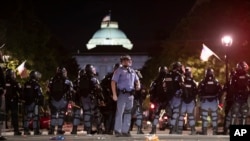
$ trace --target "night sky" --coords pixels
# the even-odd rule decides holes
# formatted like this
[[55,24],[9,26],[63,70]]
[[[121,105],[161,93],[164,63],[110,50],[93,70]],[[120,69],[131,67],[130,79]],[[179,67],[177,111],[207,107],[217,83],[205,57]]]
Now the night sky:
[[48,1],[44,0],[34,0],[35,10],[36,13],[44,23],[48,26],[51,31],[66,47],[76,51],[77,49],[86,50],[85,45],[92,36],[100,27],[101,22],[104,16],[108,14],[111,10],[111,20],[119,22],[119,28],[124,32],[134,45],[133,49],[138,51],[145,50],[149,47],[155,46],[161,40],[167,38],[169,34],[181,18],[185,16],[194,4],[195,0],[120,0],[50,0]]

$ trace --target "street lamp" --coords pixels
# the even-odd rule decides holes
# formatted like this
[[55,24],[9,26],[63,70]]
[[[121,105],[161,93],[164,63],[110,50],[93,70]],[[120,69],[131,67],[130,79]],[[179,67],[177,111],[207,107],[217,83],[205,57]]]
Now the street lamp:
[[[231,47],[233,41],[231,37],[232,36],[225,35],[227,36],[222,37],[221,42],[222,40],[222,45],[225,47]],[[226,72],[226,84],[228,81],[228,52],[226,48],[225,51],[225,58],[226,70],[225,74]]]

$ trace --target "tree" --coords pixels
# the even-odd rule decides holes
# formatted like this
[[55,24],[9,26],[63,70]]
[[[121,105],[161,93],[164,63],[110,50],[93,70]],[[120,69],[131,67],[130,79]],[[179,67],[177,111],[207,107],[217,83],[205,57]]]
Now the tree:
[[[184,64],[194,68],[194,77],[198,79],[202,78],[202,73],[206,67],[213,67],[217,75],[222,83],[225,79],[224,78],[225,74],[224,63],[223,57],[221,61],[213,58],[208,61],[204,63],[199,60],[199,56],[201,51],[202,45],[204,43],[218,55],[221,56],[224,56],[226,50],[229,53],[230,67],[234,67],[236,62],[243,60],[250,62],[250,56],[245,53],[250,51],[250,46],[248,42],[250,38],[249,30],[250,26],[250,5],[248,1],[244,0],[240,1],[236,0],[221,1],[215,0],[198,0],[194,6],[186,16],[180,22],[176,27],[174,31],[170,35],[170,37],[164,41],[161,45],[163,49],[162,53],[155,56],[153,56],[151,60],[147,62],[142,72],[151,78],[146,81],[150,81],[156,73],[152,73],[152,69],[148,68],[155,68],[161,65],[168,65],[175,61],[180,61]],[[232,47],[226,49],[222,47],[221,42],[221,37],[225,34],[229,34],[234,35],[234,42]]]

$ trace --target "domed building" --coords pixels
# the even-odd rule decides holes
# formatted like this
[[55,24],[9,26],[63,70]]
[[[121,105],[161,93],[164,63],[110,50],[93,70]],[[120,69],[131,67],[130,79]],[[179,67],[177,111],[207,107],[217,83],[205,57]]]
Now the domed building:
[[135,69],[141,69],[145,63],[148,59],[148,57],[147,53],[143,52],[134,52],[133,49],[133,45],[126,35],[123,31],[119,29],[118,22],[108,20],[106,21],[103,20],[101,23],[101,28],[95,32],[91,39],[90,39],[86,45],[87,51],[86,51],[82,53],[78,52],[78,53],[74,55],[79,66],[83,69],[86,64],[91,64],[95,66],[98,74],[98,78],[101,79],[109,72],[112,72],[113,66],[115,63],[119,63],[120,61],[120,56],[126,54],[130,55],[133,61],[132,67]]

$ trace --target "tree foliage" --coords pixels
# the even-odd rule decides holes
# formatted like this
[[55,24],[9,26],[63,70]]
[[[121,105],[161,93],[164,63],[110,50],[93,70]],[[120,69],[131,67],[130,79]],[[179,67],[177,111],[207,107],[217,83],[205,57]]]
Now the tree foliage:
[[[152,59],[147,62],[142,72],[144,75],[149,76],[145,82],[149,84],[156,74],[158,69],[149,69],[152,68],[157,68],[162,65],[169,66],[171,69],[171,64],[176,61],[181,61],[185,65],[193,68],[192,72],[197,80],[199,80],[204,76],[204,72],[207,67],[211,67],[215,69],[217,78],[223,83],[225,79],[225,68],[224,55],[227,54],[229,59],[229,66],[230,68],[234,67],[237,62],[243,60],[250,62],[250,56],[246,53],[250,51],[249,37],[250,19],[250,4],[248,0],[244,0],[240,1],[236,0],[230,0],[226,1],[218,0],[197,0],[197,2],[186,16],[186,17],[182,19],[170,35],[170,37],[162,42],[161,47],[163,50],[156,56],[152,56]],[[211,57],[208,62],[202,62],[199,58],[203,43],[205,44],[218,55],[220,56],[221,60]],[[232,47],[228,48],[223,47],[221,43],[221,37],[226,34],[232,35],[234,41]]]
[[[45,83],[50,77],[54,75],[57,66],[65,66],[68,70],[78,72],[78,66],[75,59],[72,58],[70,52],[61,43],[50,31],[41,21],[35,14],[33,5],[31,0],[18,0],[14,3],[9,2],[5,5],[8,8],[2,9],[1,13],[6,13],[0,15],[0,43],[5,43],[6,45],[2,50],[1,48],[2,53],[10,55],[12,58],[8,63],[8,65],[13,64],[12,62],[18,62],[11,67],[15,68],[25,60],[26,60],[25,67],[30,70],[36,70],[42,73],[42,82]],[[76,78],[77,74],[73,73],[68,73],[70,78]]]

